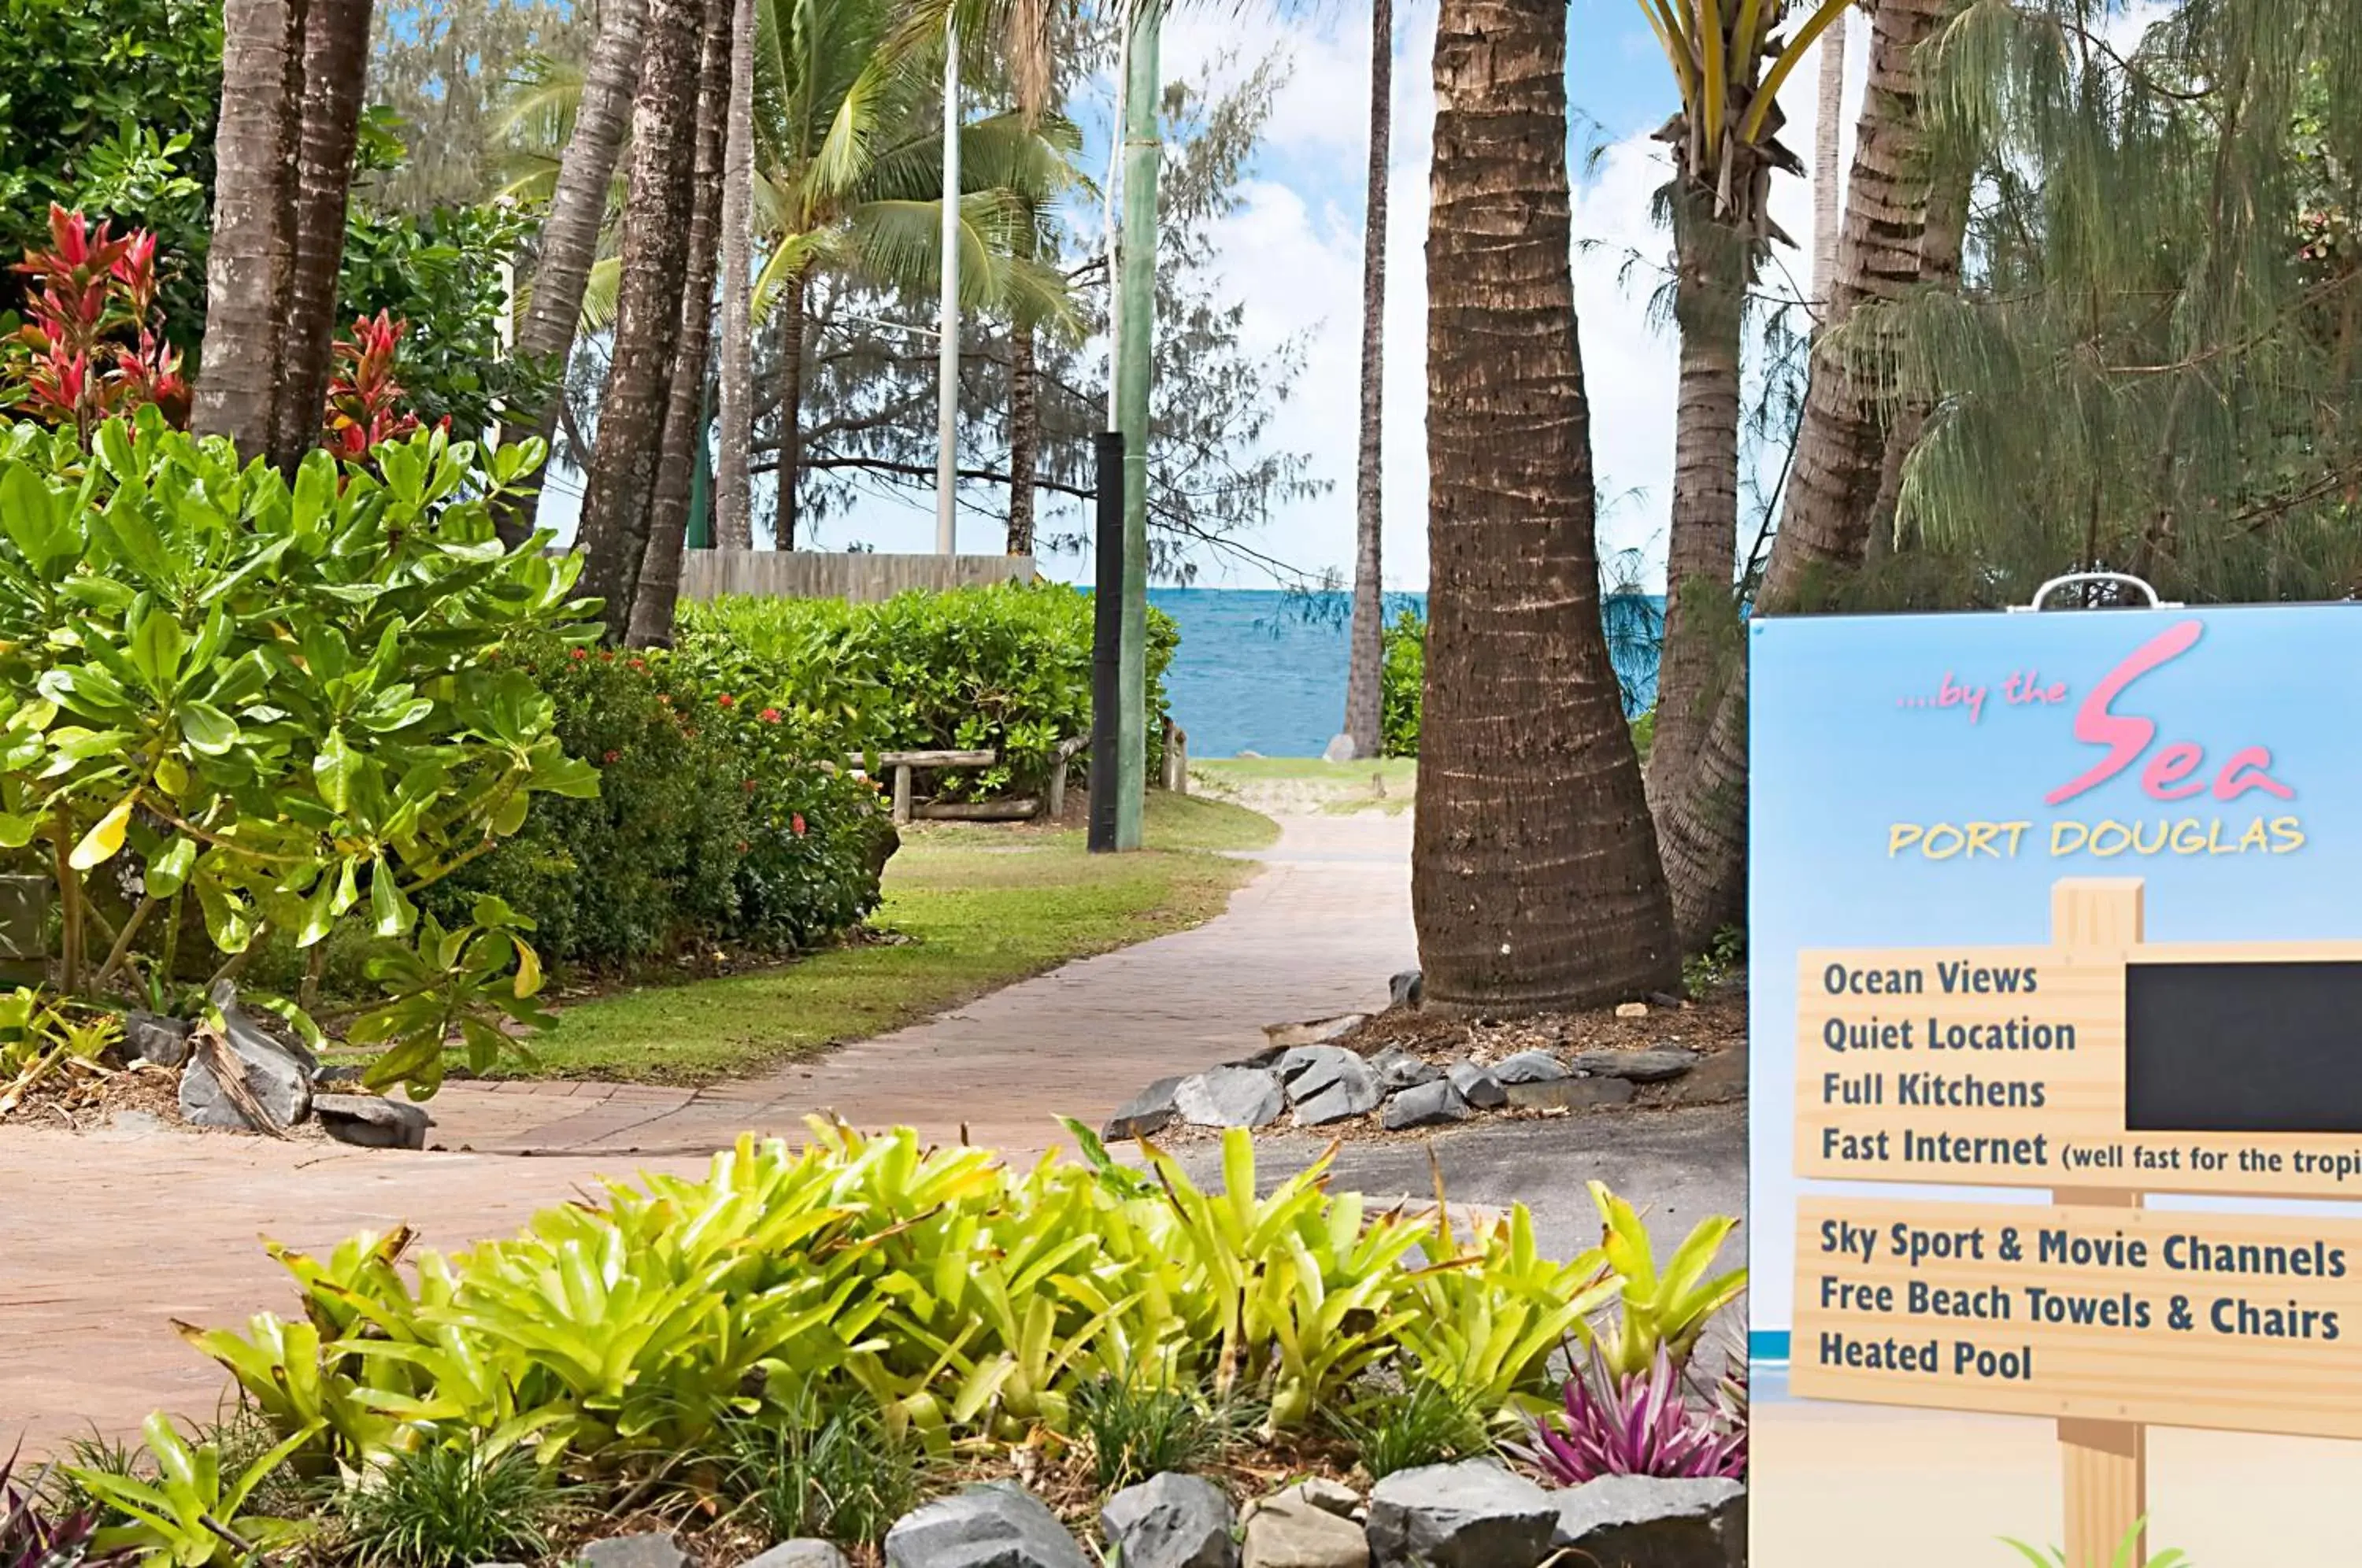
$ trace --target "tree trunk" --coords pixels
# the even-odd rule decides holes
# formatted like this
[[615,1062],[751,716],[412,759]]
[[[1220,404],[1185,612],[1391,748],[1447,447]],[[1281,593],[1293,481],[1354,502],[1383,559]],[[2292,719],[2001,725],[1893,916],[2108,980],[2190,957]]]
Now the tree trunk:
[[1680,334],[1680,365],[1673,491],[1670,514],[1667,585],[1654,732],[1647,773],[1652,807],[1658,808],[1688,770],[1708,723],[1730,639],[1716,635],[1730,613],[1737,550],[1738,436],[1743,334],[1743,293],[1748,283],[1749,240],[1713,217],[1710,194],[1683,189],[1675,193],[1676,317]]
[[1568,13],[1562,0],[1444,0],[1433,59],[1437,98],[1428,249],[1428,408],[1430,610],[1411,889],[1428,999],[1448,1008],[1539,1009],[1618,1001],[1675,984],[1680,965],[1640,776],[1602,624],[1588,415],[1573,299],[1564,73]]
[[[1878,0],[1873,20],[1871,72],[1847,193],[1845,226],[1829,305],[1840,319],[1864,299],[1896,300],[1916,283],[1927,203],[1927,177],[1913,54],[1949,13],[1951,0]],[[1783,514],[1755,602],[1757,613],[1786,613],[1806,608],[1833,577],[1860,564],[1883,466],[1886,430],[1875,385],[1855,374],[1847,356],[1825,337],[1815,346],[1806,403]],[[1658,825],[1681,941],[1700,947],[1742,918],[1745,907],[1747,752],[1745,680],[1738,674],[1726,689],[1692,767],[1670,796]]]
[[1039,439],[1039,407],[1037,365],[1037,327],[1029,320],[1011,326],[1010,495],[1005,553],[1011,556],[1032,556],[1035,547],[1035,490]]
[[[642,71],[647,0],[602,0],[599,28],[541,237],[529,311],[517,334],[514,351],[521,359],[553,359],[562,372],[573,344],[590,272],[593,267],[613,175]],[[513,547],[524,541],[537,525],[538,490],[504,503],[499,515],[500,536]],[[563,395],[561,389],[533,422],[503,419],[498,439],[508,444],[535,435],[548,442],[555,437]]]
[[1828,305],[1838,267],[1843,208],[1841,130],[1850,10],[1849,6],[1824,31],[1817,45],[1819,68],[1813,174],[1814,233],[1812,298],[1816,326],[1828,322]]
[[306,6],[303,0],[226,0],[222,109],[215,138],[216,184],[207,273],[206,330],[193,396],[191,425],[199,436],[227,435],[244,460],[269,454],[276,430],[284,335],[292,285],[296,242],[296,180]]
[[585,594],[602,599],[610,639],[620,642],[625,635],[646,549],[679,348],[681,306],[688,269],[703,7],[700,0],[650,0],[644,67],[631,122],[632,149],[613,353],[582,506],[580,544],[588,558],[581,583]]
[[779,550],[795,549],[798,524],[798,482],[800,468],[800,407],[806,329],[808,273],[799,271],[788,280],[778,304],[780,319],[781,372],[777,501],[774,547]]
[[[1875,562],[1903,547],[1898,536],[1900,491],[1908,459],[1918,443],[1939,389],[1921,385],[1911,389],[1888,434],[1872,520],[1865,548],[1866,559]],[[1968,210],[1968,193],[1963,181],[1937,184],[1930,192],[1921,248],[1920,287],[1956,291],[1959,284]]]
[[699,447],[707,438],[706,381],[712,332],[717,234],[723,194],[725,128],[733,90],[734,0],[706,0],[696,123],[697,135],[686,278],[679,306],[679,348],[665,417],[662,450],[651,510],[651,522],[626,639],[634,646],[670,646]]
[[1356,544],[1344,730],[1358,757],[1375,757],[1381,750],[1383,694],[1382,497],[1383,329],[1391,103],[1392,0],[1374,0],[1368,156],[1365,205],[1362,352],[1356,488]]
[[751,457],[754,385],[751,303],[751,203],[753,174],[752,106],[756,28],[754,0],[736,0],[733,7],[732,70],[726,130],[721,215],[722,318],[721,322],[718,456],[714,491],[716,546],[727,549],[748,549],[752,545]]
[[295,245],[272,445],[273,464],[288,473],[319,443],[338,326],[338,284],[347,231],[347,215],[368,64],[371,0],[308,0],[304,31],[296,192]]

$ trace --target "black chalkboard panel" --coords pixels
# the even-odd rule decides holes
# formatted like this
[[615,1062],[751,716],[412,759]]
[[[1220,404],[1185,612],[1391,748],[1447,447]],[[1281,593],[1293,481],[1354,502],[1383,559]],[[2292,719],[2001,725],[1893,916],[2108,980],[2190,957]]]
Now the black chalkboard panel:
[[2256,962],[2129,965],[2126,971],[2126,1127],[2128,1131],[2246,1133],[2362,1133],[2362,962]]

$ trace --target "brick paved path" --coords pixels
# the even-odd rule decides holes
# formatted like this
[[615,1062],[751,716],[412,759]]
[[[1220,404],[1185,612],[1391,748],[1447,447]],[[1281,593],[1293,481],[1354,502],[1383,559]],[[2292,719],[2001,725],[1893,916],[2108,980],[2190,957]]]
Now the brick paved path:
[[263,1234],[301,1249],[325,1248],[354,1231],[412,1221],[438,1248],[513,1230],[531,1212],[601,1176],[692,1167],[745,1129],[799,1136],[804,1114],[829,1109],[859,1127],[912,1124],[930,1136],[1034,1154],[1060,1141],[1059,1113],[1096,1120],[1153,1077],[1209,1066],[1261,1043],[1261,1025],[1382,1003],[1388,974],[1415,961],[1408,908],[1408,815],[1293,818],[1261,874],[1209,925],[1089,960],[1004,989],[937,1020],[841,1050],[776,1076],[695,1091],[599,1084],[449,1086],[432,1102],[440,1153],[405,1155],[180,1132],[90,1133],[0,1128],[0,1453],[22,1433],[34,1452],[91,1429],[128,1434],[152,1408],[209,1414],[222,1383],[215,1369],[171,1333],[171,1318],[216,1326],[293,1305],[281,1275],[254,1243]]

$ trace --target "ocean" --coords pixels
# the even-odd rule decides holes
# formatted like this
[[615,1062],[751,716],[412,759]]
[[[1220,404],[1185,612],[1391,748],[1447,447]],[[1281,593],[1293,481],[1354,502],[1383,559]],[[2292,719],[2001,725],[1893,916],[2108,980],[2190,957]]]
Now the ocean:
[[[1218,759],[1250,751],[1275,757],[1319,756],[1341,727],[1347,673],[1348,597],[1249,590],[1152,589],[1149,602],[1174,617],[1180,628],[1180,645],[1166,679],[1169,704],[1195,757]],[[1637,715],[1653,702],[1661,597],[1617,594],[1606,602],[1610,647],[1625,687],[1628,712]],[[1425,594],[1387,595],[1388,620],[1405,606],[1425,612]]]

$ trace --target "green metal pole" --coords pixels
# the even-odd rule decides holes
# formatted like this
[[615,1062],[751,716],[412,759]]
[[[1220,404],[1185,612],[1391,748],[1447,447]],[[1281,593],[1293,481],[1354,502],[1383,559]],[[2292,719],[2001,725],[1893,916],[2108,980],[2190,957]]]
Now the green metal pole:
[[712,387],[710,383],[701,395],[700,421],[694,438],[692,480],[685,541],[688,548],[706,549],[714,547],[711,502],[712,466],[709,441],[713,417]]
[[1116,377],[1117,428],[1125,436],[1122,600],[1120,647],[1116,847],[1120,851],[1137,850],[1142,844],[1146,746],[1145,686],[1147,549],[1146,493],[1157,227],[1159,40],[1163,0],[1132,0],[1126,86]]

